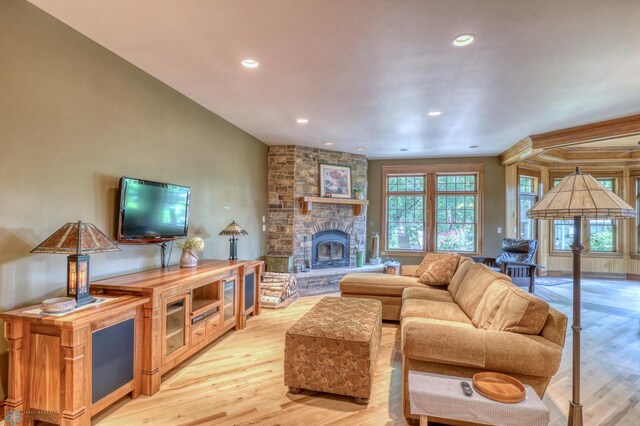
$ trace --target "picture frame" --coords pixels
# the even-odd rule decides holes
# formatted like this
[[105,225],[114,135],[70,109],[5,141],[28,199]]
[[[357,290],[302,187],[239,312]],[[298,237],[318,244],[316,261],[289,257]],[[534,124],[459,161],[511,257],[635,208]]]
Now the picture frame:
[[321,198],[329,195],[333,198],[339,198],[348,199],[352,198],[352,190],[351,167],[347,166],[319,163],[319,191]]

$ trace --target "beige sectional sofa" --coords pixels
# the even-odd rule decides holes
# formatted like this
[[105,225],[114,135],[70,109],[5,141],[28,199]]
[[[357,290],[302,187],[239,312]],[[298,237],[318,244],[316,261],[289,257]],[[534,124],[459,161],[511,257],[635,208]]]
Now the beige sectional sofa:
[[343,297],[360,297],[380,300],[383,305],[383,318],[401,320],[401,347],[403,359],[403,410],[406,419],[418,419],[410,414],[407,379],[409,370],[414,370],[466,377],[472,377],[476,372],[493,371],[508,374],[532,386],[539,395],[543,395],[551,378],[558,369],[564,345],[567,317],[540,299],[513,285],[507,277],[467,258],[462,258],[449,284],[437,287],[421,284],[418,278],[412,276],[413,268],[403,268],[403,277],[380,274],[352,274],[345,276],[340,286]]

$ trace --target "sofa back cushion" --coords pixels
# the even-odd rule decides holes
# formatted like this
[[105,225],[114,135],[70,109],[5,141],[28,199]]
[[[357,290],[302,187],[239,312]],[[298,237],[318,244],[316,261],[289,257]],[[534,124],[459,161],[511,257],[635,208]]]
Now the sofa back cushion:
[[461,257],[459,262],[458,267],[455,273],[451,279],[450,283],[447,289],[452,296],[453,297],[458,290],[462,282],[470,268],[475,264],[472,259],[465,257]]
[[489,330],[508,331],[523,334],[538,335],[545,325],[549,311],[548,303],[508,282],[498,279],[493,282],[486,291],[472,319],[472,323],[478,328]]
[[510,280],[507,276],[490,269],[485,265],[476,262],[468,271],[458,288],[452,299],[456,302],[469,318],[473,317],[488,287],[497,279],[503,279]]
[[425,257],[421,265],[425,264],[424,270],[420,276],[420,282],[424,284],[439,286],[448,286],[458,267],[460,256],[456,254],[432,253],[428,253]]

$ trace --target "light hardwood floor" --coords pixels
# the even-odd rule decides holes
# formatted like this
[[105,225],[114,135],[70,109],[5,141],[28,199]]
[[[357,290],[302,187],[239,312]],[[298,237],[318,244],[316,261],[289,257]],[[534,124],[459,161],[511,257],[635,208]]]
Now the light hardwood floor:
[[[135,400],[126,398],[94,418],[93,423],[101,426],[114,425],[309,425],[405,425],[401,408],[401,359],[399,353],[398,324],[384,322],[381,346],[373,394],[367,407],[356,405],[351,398],[308,392],[291,396],[283,384],[283,347],[285,330],[321,298],[317,296],[302,299],[283,311],[264,310],[261,316],[250,319],[245,330],[230,333],[164,377],[160,392],[152,397],[142,396]],[[640,425],[640,291],[640,281],[584,280],[582,388],[586,425]],[[568,339],[560,370],[550,385],[543,401],[550,410],[552,425],[564,425],[571,388],[571,345]],[[548,286],[538,285],[536,293],[567,314],[571,311],[571,283],[567,282]]]

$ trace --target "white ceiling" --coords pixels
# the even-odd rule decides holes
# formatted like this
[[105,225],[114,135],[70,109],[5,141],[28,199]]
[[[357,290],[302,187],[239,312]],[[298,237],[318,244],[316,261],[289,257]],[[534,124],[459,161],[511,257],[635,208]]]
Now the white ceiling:
[[[640,0],[188,0],[30,0],[31,2],[143,70],[266,143],[324,147],[324,141],[336,142],[331,149],[353,152],[361,145],[369,158],[387,158],[497,154],[528,135],[640,112]],[[453,48],[449,43],[453,36],[469,31],[477,35],[477,41],[467,48]],[[243,69],[238,61],[249,56],[261,62],[258,69]],[[443,110],[441,117],[426,117],[428,110]],[[298,116],[310,119],[307,125],[296,124]]]

